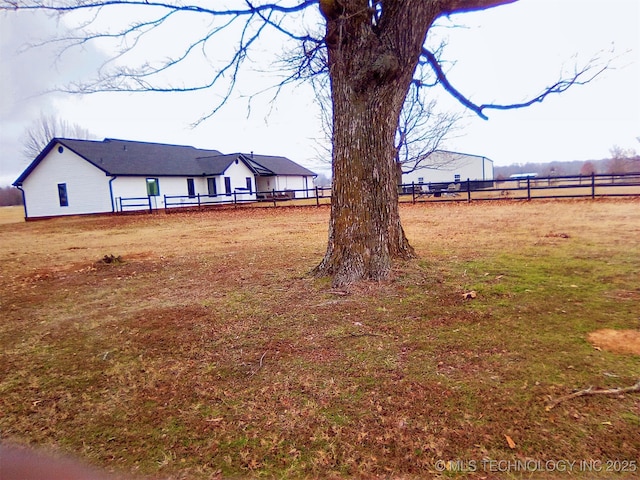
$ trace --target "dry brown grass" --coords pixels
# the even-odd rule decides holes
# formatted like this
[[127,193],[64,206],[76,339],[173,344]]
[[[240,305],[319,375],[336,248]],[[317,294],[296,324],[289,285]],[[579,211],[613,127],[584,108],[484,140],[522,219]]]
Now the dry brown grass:
[[[397,265],[392,281],[339,291],[307,275],[324,254],[329,208],[244,209],[134,216],[69,218],[0,225],[0,309],[0,430],[3,440],[56,447],[107,468],[173,478],[250,477],[420,477],[441,475],[438,460],[637,460],[640,407],[637,396],[578,398],[545,412],[546,401],[588,386],[608,388],[635,384],[640,373],[640,357],[594,349],[586,338],[595,329],[636,329],[639,321],[640,205],[638,200],[406,205],[401,210],[406,231],[421,259]],[[519,476],[512,472],[492,471],[486,463],[481,471],[444,472],[451,475],[491,478]],[[121,262],[102,263],[104,255],[120,256]],[[477,291],[476,299],[464,299],[464,292]]]
[[24,221],[24,210],[22,206],[8,206],[0,207],[0,225],[12,223],[19,223]]

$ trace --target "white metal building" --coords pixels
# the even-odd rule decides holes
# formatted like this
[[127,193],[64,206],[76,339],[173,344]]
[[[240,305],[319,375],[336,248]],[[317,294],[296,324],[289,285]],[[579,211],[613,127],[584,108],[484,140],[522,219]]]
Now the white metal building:
[[408,173],[402,173],[402,184],[456,183],[465,181],[468,179],[474,181],[488,181],[493,180],[493,161],[486,157],[480,156],[441,150],[437,150],[430,154],[424,161],[420,163],[418,168]]

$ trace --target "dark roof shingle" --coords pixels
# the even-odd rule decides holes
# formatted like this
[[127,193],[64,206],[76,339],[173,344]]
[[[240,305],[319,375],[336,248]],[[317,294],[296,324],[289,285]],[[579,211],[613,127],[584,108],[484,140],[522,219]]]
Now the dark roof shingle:
[[[252,154],[241,154],[243,158],[257,170],[261,167],[271,172],[271,175],[283,175],[306,176],[315,176],[315,173],[296,163],[285,157],[277,156],[256,155]],[[255,172],[260,174],[260,171]]]
[[241,160],[258,175],[297,175],[316,176],[313,172],[284,157],[277,157],[256,155],[230,154],[226,155],[216,150],[199,149],[194,147],[113,139],[108,138],[100,141],[54,138],[33,162],[27,168],[13,184],[20,185],[31,172],[57,143],[71,150],[109,175],[156,176],[186,176],[221,175],[234,160]]

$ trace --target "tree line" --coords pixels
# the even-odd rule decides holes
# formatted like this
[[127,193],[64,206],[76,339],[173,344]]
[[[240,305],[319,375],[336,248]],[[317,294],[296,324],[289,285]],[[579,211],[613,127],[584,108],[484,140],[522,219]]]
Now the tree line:
[[0,206],[14,206],[23,204],[22,194],[17,188],[10,186],[0,187]]
[[614,174],[616,175],[634,173],[640,173],[640,156],[633,150],[623,150],[617,147],[611,149],[611,157],[605,159],[581,161],[558,161],[542,163],[532,162],[521,164],[513,164],[506,166],[496,166],[494,169],[494,175],[496,179],[504,179],[514,174],[531,173],[535,173],[541,177],[589,175],[594,174]]

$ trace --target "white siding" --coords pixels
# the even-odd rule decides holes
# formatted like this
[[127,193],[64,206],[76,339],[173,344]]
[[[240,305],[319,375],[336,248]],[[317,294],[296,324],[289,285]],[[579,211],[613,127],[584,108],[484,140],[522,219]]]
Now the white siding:
[[[22,186],[25,193],[26,207],[26,213],[29,218],[65,215],[111,212],[112,206],[109,188],[109,177],[101,170],[63,146],[62,152],[58,151],[60,146],[56,145],[23,182]],[[66,184],[68,206],[60,206],[58,191],[58,184]]]
[[[165,208],[165,196],[179,196],[184,198],[169,199],[172,206],[196,202],[199,194],[203,203],[217,202],[256,201],[256,180],[252,171],[241,161],[233,161],[223,174],[215,177],[217,189],[217,197],[209,197],[207,177],[164,176],[109,176],[103,171],[65,147],[56,144],[24,181],[22,186],[25,193],[26,213],[29,218],[81,214],[104,213],[116,211],[148,210],[147,178],[158,178],[159,195],[151,197],[151,206],[155,209]],[[58,184],[66,185],[68,206],[61,206],[58,191]],[[196,200],[188,197],[188,178],[193,178]],[[229,178],[231,190],[228,196],[225,190],[225,178]],[[247,179],[251,180],[251,188],[247,189]],[[293,188],[285,182],[283,188]]]
[[[165,208],[165,196],[182,198],[168,198],[169,205],[173,207],[183,204],[192,205],[197,202],[197,196],[200,195],[202,203],[221,202],[233,202],[235,193],[235,200],[240,201],[255,200],[255,181],[252,171],[242,162],[233,162],[221,176],[211,177],[216,179],[217,197],[209,197],[207,178],[202,176],[192,177],[187,176],[155,177],[151,176],[147,177],[118,177],[113,183],[113,193],[116,200],[117,209],[127,211],[147,209],[147,178],[158,178],[159,195],[151,197],[152,208],[157,209]],[[188,198],[188,178],[194,179],[194,190],[195,198]],[[231,189],[230,195],[226,195],[224,177],[230,177]],[[247,178],[251,178],[251,194],[247,188]],[[132,201],[126,199],[145,197],[139,201]],[[145,205],[135,207],[126,205],[146,203]]]
[[460,181],[473,180],[493,180],[493,162],[489,159],[485,157],[461,154],[453,154],[449,152],[433,152],[435,167],[430,167],[428,164],[409,173],[403,174],[402,179],[403,184],[420,183],[420,178],[425,183],[439,183],[454,182],[457,174],[459,177]]
[[[172,178],[170,177],[148,177],[122,176],[116,178],[112,183],[112,189],[117,211],[128,211],[148,209],[147,178],[158,178],[159,182],[159,197],[151,197],[152,205],[153,208],[164,208],[162,197],[164,194],[165,178]],[[135,204],[146,204],[143,206],[132,206]],[[131,200],[135,198],[139,200]]]
[[[306,190],[313,189],[313,177],[297,176],[288,176],[282,175],[280,176],[258,177],[258,192],[265,192],[291,190]],[[311,191],[305,192],[297,191],[295,194],[296,198],[309,197],[315,196],[315,193]]]
[[269,192],[276,189],[276,177],[271,176],[269,177],[257,177],[256,179],[258,192],[262,193],[265,192]]
[[[237,160],[235,160],[227,169],[221,177],[219,177],[220,181],[218,183],[218,194],[225,194],[225,184],[224,177],[229,177],[231,180],[231,192],[236,192],[238,200],[255,200],[256,198],[255,192],[256,192],[255,178],[253,172],[247,167],[245,163]],[[246,189],[247,185],[247,178],[251,178],[251,193]],[[206,190],[202,193],[206,193]]]

